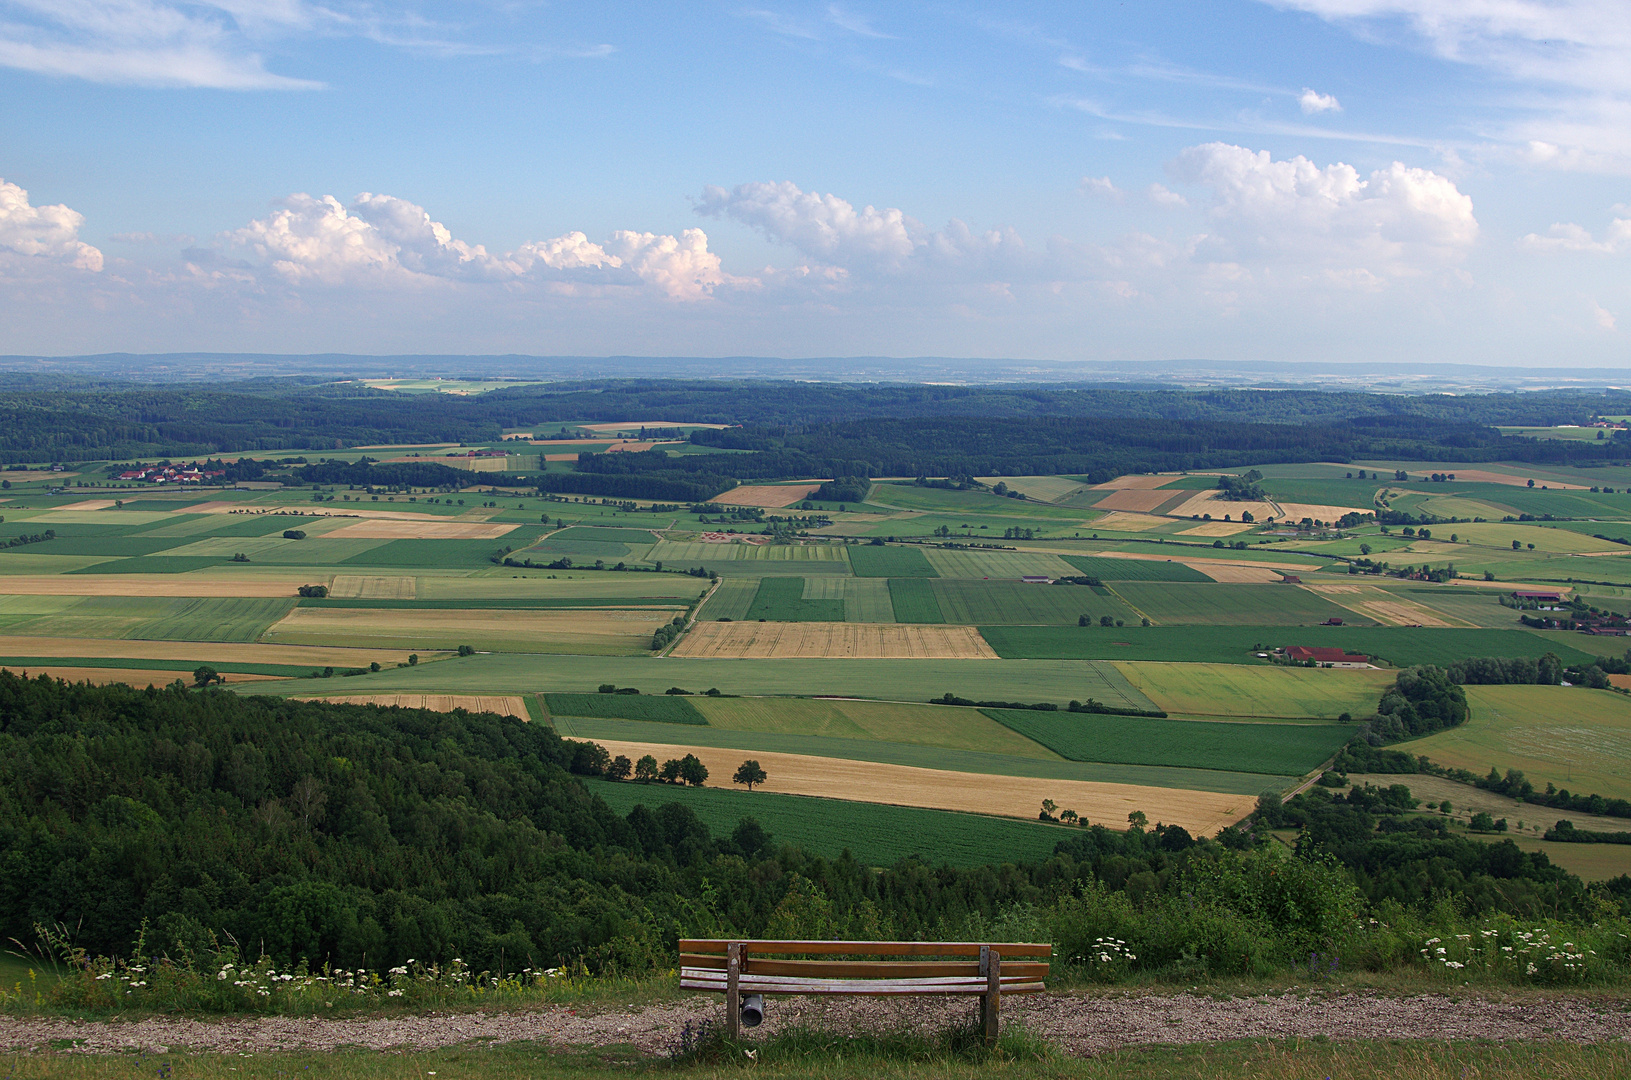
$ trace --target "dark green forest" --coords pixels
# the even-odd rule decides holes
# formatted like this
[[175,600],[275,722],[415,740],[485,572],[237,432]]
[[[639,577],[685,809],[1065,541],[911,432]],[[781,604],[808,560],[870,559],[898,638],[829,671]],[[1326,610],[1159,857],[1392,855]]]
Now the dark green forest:
[[[1448,460],[1487,460],[1493,425],[1542,425],[1585,422],[1598,413],[1631,412],[1631,392],[1565,391],[1471,395],[1395,395],[1346,392],[1130,390],[1086,386],[1003,385],[971,387],[909,385],[631,379],[563,382],[515,387],[472,396],[412,395],[305,379],[264,379],[214,385],[95,385],[34,377],[0,395],[0,461],[74,461],[332,448],[397,442],[484,442],[498,439],[504,429],[570,421],[623,421],[627,418],[756,426],[765,440],[784,440],[774,429],[789,428],[791,440],[775,444],[828,460],[863,460],[881,467],[886,455],[911,446],[906,422],[950,419],[1047,420],[1096,419],[1133,422],[1126,429],[1174,433],[1200,425],[1268,425],[1279,432],[1229,438],[1212,433],[1182,444],[1180,452],[1302,447],[1314,454],[1314,445],[1286,430],[1315,425],[1346,433],[1319,438],[1319,453],[1340,456],[1347,445],[1356,453],[1392,443],[1461,446],[1470,456],[1437,455]],[[1621,447],[1508,440],[1498,456],[1516,460],[1597,460],[1628,455]],[[897,427],[874,434],[876,445],[854,423],[888,419]],[[833,433],[812,444],[798,432],[829,427]],[[930,424],[929,430],[961,433],[971,429]]]
[[[1139,942],[1140,968],[1260,973],[1284,967],[1312,949],[1344,948],[1344,964],[1382,966],[1414,959],[1408,929],[1499,912],[1586,922],[1631,896],[1631,881],[1595,898],[1578,879],[1508,842],[1488,844],[1451,836],[1437,820],[1402,816],[1412,803],[1404,789],[1361,789],[1343,798],[1318,787],[1288,803],[1265,797],[1258,821],[1203,839],[1175,827],[1062,829],[1053,857],[1039,863],[956,869],[936,863],[933,850],[881,869],[779,845],[751,820],[718,837],[654,785],[649,805],[618,816],[568,770],[593,771],[601,757],[541,726],[496,716],[242,698],[221,689],[93,687],[0,672],[0,935],[28,941],[38,926],[60,926],[91,953],[128,955],[145,924],[148,948],[209,953],[219,940],[277,960],[374,967],[461,957],[478,970],[580,961],[594,972],[642,973],[669,967],[680,934],[948,938],[1026,917],[1025,933],[1051,934],[1068,958],[1106,932]],[[1261,825],[1302,827],[1294,857],[1275,852]]]

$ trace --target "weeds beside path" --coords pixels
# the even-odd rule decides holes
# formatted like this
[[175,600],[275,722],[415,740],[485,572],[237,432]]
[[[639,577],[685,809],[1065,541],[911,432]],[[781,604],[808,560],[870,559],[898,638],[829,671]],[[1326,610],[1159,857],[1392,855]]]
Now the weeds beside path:
[[[1395,997],[1373,992],[1282,993],[1235,997],[1117,992],[1048,994],[1004,1003],[1005,1018],[1074,1056],[1151,1044],[1195,1044],[1247,1039],[1545,1040],[1570,1043],[1631,1042],[1631,1000],[1561,996],[1493,998],[1428,994]],[[427,1013],[356,1018],[249,1016],[216,1018],[168,1017],[84,1020],[62,1017],[0,1017],[0,1053],[52,1048],[88,1053],[199,1051],[241,1053],[321,1051],[339,1048],[433,1050],[475,1043],[541,1042],[561,1047],[630,1046],[649,1055],[670,1050],[684,1027],[719,1017],[719,1000],[699,997],[676,1002],[624,1005],[610,1003],[530,1009]],[[968,1018],[973,1006],[965,1001],[845,999],[776,999],[756,1037],[795,1027],[874,1032],[904,1029],[937,1029]]]

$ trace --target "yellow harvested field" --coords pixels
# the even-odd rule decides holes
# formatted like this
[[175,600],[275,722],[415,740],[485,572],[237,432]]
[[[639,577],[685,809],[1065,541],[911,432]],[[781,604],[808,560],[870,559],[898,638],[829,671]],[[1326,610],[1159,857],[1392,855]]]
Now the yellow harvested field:
[[21,484],[44,480],[63,480],[80,475],[76,472],[56,472],[43,470],[28,470],[6,471],[5,478],[15,484]]
[[547,462],[567,462],[578,461],[578,453],[556,453],[541,455],[543,460]]
[[61,511],[88,511],[104,509],[114,505],[115,500],[109,499],[90,499],[54,508]]
[[1171,524],[1168,519],[1145,514],[1126,512],[1112,512],[1087,523],[1094,528],[1120,532],[1140,532]]
[[1304,517],[1327,522],[1335,521],[1350,513],[1373,513],[1373,508],[1360,508],[1321,504],[1309,504],[1286,502],[1276,502],[1282,513],[1274,515],[1277,519],[1289,519],[1300,522]]
[[1360,584],[1337,584],[1313,583],[1302,586],[1341,606],[1388,626],[1415,626],[1440,628],[1469,627],[1476,625],[1452,617],[1381,588]]
[[997,655],[973,627],[911,624],[708,622],[696,624],[671,654],[676,657],[720,659],[799,658],[905,659],[997,659]]
[[1223,493],[1215,489],[1206,489],[1165,512],[1170,516],[1187,518],[1207,515],[1221,520],[1226,513],[1235,521],[1239,521],[1242,513],[1249,512],[1260,523],[1270,517],[1278,518],[1284,515],[1271,502],[1233,501],[1218,498]]
[[518,524],[451,520],[429,521],[376,520],[347,525],[326,533],[326,538],[363,539],[497,539],[518,528]]
[[1188,529],[1180,530],[1180,535],[1191,535],[1216,537],[1227,536],[1250,529],[1252,526],[1248,523],[1232,521],[1211,521]]
[[659,445],[675,445],[668,440],[661,443],[653,441],[626,441],[614,443],[607,448],[607,453],[624,452],[641,452],[653,449]]
[[[1271,583],[1280,581],[1284,575],[1281,570],[1265,566],[1219,560],[1192,560],[1184,564],[1218,582],[1229,583]],[[1295,568],[1287,567],[1285,572],[1294,572]]]
[[[149,685],[166,686],[179,678],[190,685],[194,682],[193,669],[107,668],[45,665],[26,667],[26,673],[31,677],[43,674],[72,683],[87,682],[98,685],[120,682],[140,689]],[[227,683],[274,680],[281,676],[232,673],[222,673]]]
[[0,576],[0,595],[116,596],[155,597],[294,597],[299,585],[319,583],[310,577],[292,578],[246,578],[238,579],[204,578],[186,574],[168,575],[121,574],[117,575],[34,575]]
[[[1454,474],[1458,482],[1464,481],[1499,484],[1521,487],[1528,487],[1529,477],[1483,470],[1468,470],[1456,469]],[[1545,479],[1546,486],[1551,489],[1576,490],[1589,490],[1588,486]],[[1543,481],[1536,477],[1535,482],[1537,489]]]
[[712,500],[720,504],[770,508],[781,508],[806,499],[821,486],[817,483],[784,485],[752,485],[738,486]]
[[[1130,811],[1142,810],[1151,821],[1182,826],[1194,835],[1213,835],[1254,809],[1254,798],[1223,793],[1070,780],[1002,776],[784,753],[754,752],[753,756],[769,776],[761,790],[875,803],[988,814],[1034,820],[1042,800],[1051,799],[1092,822],[1123,829]],[[649,753],[660,761],[695,754],[709,770],[711,786],[725,787],[745,756],[743,750],[596,739],[612,755],[624,754],[634,761]]]
[[333,579],[330,589],[330,596],[336,598],[379,599],[415,599],[417,595],[417,578],[396,576],[391,577],[346,575],[337,575]]
[[445,712],[461,709],[471,712],[488,712],[528,719],[528,714],[522,696],[419,694],[375,694],[371,695],[297,695],[294,700],[326,702],[340,704],[373,705]]
[[1173,492],[1164,490],[1140,489],[1117,489],[1094,504],[1094,509],[1114,511],[1147,512],[1152,511],[1173,497]]
[[1165,475],[1126,475],[1104,483],[1092,486],[1092,490],[1133,490],[1158,488],[1176,479],[1175,473]]
[[[43,657],[105,657],[184,662],[194,664],[210,661],[345,667],[365,667],[375,661],[389,667],[408,659],[408,650],[287,645],[256,643],[185,642],[124,639],[91,639],[2,635],[0,639],[0,655]],[[432,659],[443,654],[422,652],[421,661]]]

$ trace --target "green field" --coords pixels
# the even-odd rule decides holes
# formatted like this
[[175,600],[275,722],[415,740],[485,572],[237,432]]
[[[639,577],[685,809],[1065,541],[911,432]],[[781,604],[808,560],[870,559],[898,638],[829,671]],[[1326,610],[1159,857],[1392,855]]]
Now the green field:
[[542,527],[521,528],[499,539],[483,540],[407,539],[391,540],[342,560],[341,565],[348,567],[380,567],[429,568],[459,566],[477,568],[491,565],[490,558],[503,547],[511,547],[518,551],[533,543]]
[[818,544],[763,544],[680,542],[664,540],[656,543],[650,550],[648,558],[669,566],[684,567],[739,562],[785,562],[846,563],[846,548],[840,545]]
[[805,579],[801,577],[763,577],[744,618],[748,620],[843,622],[845,617],[843,600],[825,599],[804,599]]
[[1313,626],[1335,617],[1349,624],[1370,625],[1371,621],[1308,590],[1283,584],[1254,584],[1127,581],[1115,583],[1114,591],[1136,610],[1161,625],[1264,626]]
[[28,636],[239,642],[254,642],[266,629],[289,612],[295,601],[291,599],[0,596],[0,633]]
[[727,577],[719,581],[718,588],[698,612],[699,619],[716,620],[726,619],[737,620],[744,619],[757,594],[759,584],[756,578],[731,578]]
[[1518,686],[1466,686],[1472,716],[1463,726],[1400,745],[1410,753],[1426,755],[1436,762],[1485,774],[1491,767],[1520,769],[1538,788],[1550,783],[1580,794],[1599,794],[1609,798],[1631,798],[1631,698],[1611,692],[1578,687]]
[[1539,657],[1553,650],[1568,664],[1588,662],[1590,655],[1559,640],[1522,630],[1411,628],[1407,627],[1161,626],[1112,629],[1069,627],[1025,627],[980,626],[981,635],[1004,659],[1091,659],[1250,664],[1267,663],[1254,657],[1253,652],[1292,645],[1341,647],[1400,666],[1435,664],[1443,666],[1471,656]]
[[1302,776],[1320,765],[1354,734],[1350,725],[1312,725],[1240,724],[1022,710],[986,709],[986,715],[1072,760]]
[[1384,690],[1393,684],[1397,674],[1387,670],[1313,669],[1278,666],[1188,663],[1174,664],[1122,663],[1115,665],[1135,687],[1169,714],[1205,717],[1324,718],[1332,721],[1345,712],[1357,719],[1372,715]]
[[705,725],[709,722],[686,697],[675,695],[651,696],[647,695],[547,693],[542,696],[551,716],[590,717],[635,720],[644,722],[689,725]]
[[1077,569],[1055,554],[1018,551],[989,551],[942,549],[927,550],[928,559],[940,577],[982,579],[987,578],[1018,579],[1025,576],[1036,575],[1056,578],[1079,575]]
[[940,624],[947,622],[936,599],[935,585],[941,583],[919,578],[890,578],[888,584],[893,620],[898,623]]
[[[565,539],[564,533],[553,535],[517,552],[517,557],[522,558],[540,555],[549,556],[575,556],[584,559],[623,559],[631,555],[633,550],[628,543],[585,539]],[[650,534],[646,534],[645,544],[651,544]],[[587,532],[590,530],[566,530],[563,532]]]
[[593,780],[586,783],[617,812],[625,815],[638,804],[653,808],[674,802],[690,808],[716,836],[729,835],[743,818],[752,817],[780,843],[796,845],[810,853],[834,857],[847,849],[863,865],[886,866],[911,856],[931,865],[975,866],[990,863],[997,852],[1002,861],[1041,860],[1051,855],[1056,844],[1070,835],[1065,827],[978,815],[715,787],[690,788],[668,785],[644,785]]
[[695,705],[712,727],[724,730],[774,733],[848,739],[869,739],[1032,758],[1055,759],[1055,754],[979,714],[975,709],[890,702],[772,698],[699,698]]
[[1063,556],[1063,560],[1075,567],[1080,574],[1108,581],[1146,581],[1206,583],[1212,581],[1207,576],[1182,563],[1141,559],[1126,559],[1084,556]]
[[851,547],[849,551],[849,559],[853,574],[863,577],[896,578],[932,578],[938,576],[935,568],[924,555],[923,551],[915,547],[877,546],[869,544]]
[[947,623],[981,625],[1076,625],[1084,613],[1095,623],[1103,616],[1137,624],[1139,616],[1108,589],[1071,585],[1027,584],[1009,580],[973,580],[944,578],[933,582],[934,593]]
[[805,577],[803,600],[828,600],[840,602],[843,607],[843,622],[895,622],[888,582],[883,579],[833,575]]

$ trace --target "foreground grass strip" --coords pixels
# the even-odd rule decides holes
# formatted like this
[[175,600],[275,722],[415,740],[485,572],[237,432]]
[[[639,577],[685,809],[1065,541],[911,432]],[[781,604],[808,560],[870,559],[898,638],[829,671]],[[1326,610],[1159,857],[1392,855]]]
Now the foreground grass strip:
[[543,695],[547,709],[552,716],[590,717],[685,725],[707,726],[707,719],[683,696],[649,696],[645,695],[548,693]]
[[1182,721],[1060,712],[996,709],[983,709],[984,714],[1072,760],[1141,765],[1184,767],[1298,776],[1315,769],[1353,735],[1352,726],[1335,724],[1242,724],[1206,721]]
[[1631,1048],[1621,1045],[1581,1045],[1558,1042],[1466,1043],[1402,1040],[1333,1041],[1300,1039],[1249,1041],[1127,1049],[1084,1059],[1039,1054],[1026,1043],[1024,1052],[971,1061],[946,1049],[923,1058],[878,1036],[856,1041],[839,1036],[823,1047],[803,1038],[797,1054],[790,1045],[755,1046],[757,1057],[740,1054],[714,1063],[678,1064],[621,1047],[561,1052],[533,1043],[385,1054],[360,1050],[239,1055],[181,1053],[101,1055],[50,1051],[6,1056],[5,1075],[16,1080],[129,1080],[132,1076],[169,1080],[246,1080],[250,1078],[301,1077],[313,1080],[391,1080],[435,1074],[439,1080],[567,1080],[638,1076],[679,1076],[706,1079],[743,1076],[810,1077],[826,1080],[975,1078],[998,1077],[1008,1080],[1122,1080],[1308,1078],[1315,1080],[1529,1080],[1536,1077],[1605,1080],[1631,1075]]

